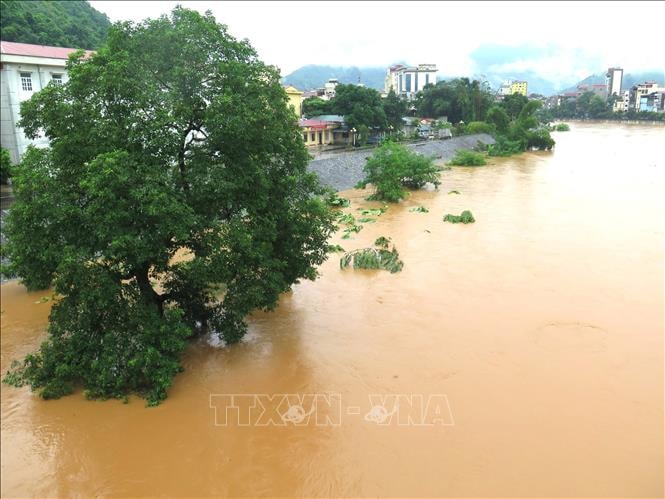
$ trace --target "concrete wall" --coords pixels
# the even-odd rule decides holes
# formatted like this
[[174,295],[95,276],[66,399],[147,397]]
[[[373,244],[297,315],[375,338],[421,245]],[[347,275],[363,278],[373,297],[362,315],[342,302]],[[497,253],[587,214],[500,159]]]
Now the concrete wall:
[[[48,140],[43,136],[33,140],[26,138],[23,132],[16,125],[20,119],[20,104],[50,83],[54,75],[62,75],[62,83],[66,82],[68,78],[65,69],[65,61],[56,59],[43,59],[23,57],[13,57],[16,61],[6,62],[4,55],[0,75],[0,142],[2,146],[10,151],[12,162],[18,162],[30,144],[40,147],[48,146]],[[20,73],[31,73],[32,91],[23,90]],[[39,61],[39,64],[34,63],[35,59]]]

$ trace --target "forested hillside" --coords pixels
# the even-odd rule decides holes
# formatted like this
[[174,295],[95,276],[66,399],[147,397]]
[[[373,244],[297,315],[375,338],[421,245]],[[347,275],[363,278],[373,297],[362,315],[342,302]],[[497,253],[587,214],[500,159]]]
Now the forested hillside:
[[91,7],[88,2],[75,0],[71,1],[30,1],[0,0],[0,33],[3,41],[8,41],[65,47],[89,49],[96,49],[102,44],[106,36],[110,22],[107,16]]

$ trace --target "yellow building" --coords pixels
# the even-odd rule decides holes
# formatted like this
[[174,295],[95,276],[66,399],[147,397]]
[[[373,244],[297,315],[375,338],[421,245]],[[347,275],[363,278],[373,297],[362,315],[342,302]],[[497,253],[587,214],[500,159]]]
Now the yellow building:
[[527,89],[528,85],[526,81],[516,81],[511,84],[510,91],[511,94],[520,94],[526,97],[528,93]]
[[289,105],[293,108],[296,115],[299,119],[302,115],[302,98],[303,92],[299,90],[292,86],[288,86],[284,88],[289,100]]
[[333,130],[339,126],[338,124],[322,120],[312,119],[301,119],[299,123],[304,142],[306,146],[320,146],[333,144],[334,140]]

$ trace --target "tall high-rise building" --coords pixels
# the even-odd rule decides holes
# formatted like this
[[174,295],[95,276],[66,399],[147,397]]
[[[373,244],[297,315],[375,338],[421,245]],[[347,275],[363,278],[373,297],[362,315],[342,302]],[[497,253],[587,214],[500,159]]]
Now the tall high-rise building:
[[621,92],[623,73],[623,68],[614,67],[608,69],[606,76],[607,90],[607,96],[614,95],[621,96]]

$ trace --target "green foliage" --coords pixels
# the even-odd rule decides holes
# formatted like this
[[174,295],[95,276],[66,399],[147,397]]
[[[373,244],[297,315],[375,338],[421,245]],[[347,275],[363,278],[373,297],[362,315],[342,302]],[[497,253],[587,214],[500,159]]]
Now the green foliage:
[[467,78],[460,78],[447,81],[442,81],[426,87],[423,91],[418,94],[416,105],[420,116],[438,117],[447,116],[449,122],[457,123],[461,121],[468,122],[484,120],[488,110],[492,105],[493,97],[487,84],[476,80],[471,81]]
[[507,112],[503,106],[494,105],[488,110],[486,119],[488,123],[494,125],[496,132],[501,133],[505,133],[508,129],[510,123],[510,119]]
[[11,176],[11,159],[10,154],[8,150],[0,146],[0,183],[4,185],[8,184],[8,180]]
[[564,123],[559,123],[550,127],[550,130],[553,131],[563,132],[564,131],[570,131],[570,127],[568,124]]
[[331,102],[327,100],[322,99],[318,97],[313,97],[302,100],[302,111],[303,115],[309,118],[326,114],[330,114],[331,108]]
[[527,141],[527,148],[534,148],[538,150],[550,150],[554,146],[555,142],[551,137],[550,133],[548,129],[543,127],[535,130],[531,130],[527,131],[526,135]]
[[[108,44],[89,59],[69,60],[69,81],[63,86],[49,86],[22,104],[20,125],[29,138],[43,131],[50,140],[50,149],[30,149],[13,169],[16,200],[7,218],[8,254],[13,269],[30,289],[53,286],[60,297],[50,318],[49,336],[38,352],[27,357],[7,380],[40,390],[43,397],[57,397],[81,385],[92,398],[119,397],[135,392],[147,397],[150,404],[162,400],[180,366],[179,357],[189,336],[213,330],[229,344],[240,340],[247,329],[243,319],[251,310],[275,308],[279,295],[300,279],[315,279],[317,267],[327,258],[329,237],[334,230],[334,215],[321,198],[325,194],[315,175],[307,172],[309,157],[276,70],[263,64],[247,41],[237,41],[210,15],[176,7],[170,15],[138,24],[120,23],[109,29]],[[175,253],[188,253],[189,259],[174,262]]]
[[331,207],[346,207],[350,206],[350,200],[348,199],[339,197],[336,192],[330,192],[325,198],[326,204]]
[[344,248],[339,245],[335,244],[337,245],[329,245],[328,248],[328,252],[332,253],[335,252],[345,252]]
[[408,105],[405,100],[398,97],[391,86],[391,88],[387,96],[383,100],[383,108],[388,125],[393,127],[394,132],[402,129],[403,123],[402,119],[406,114]]
[[500,105],[506,112],[510,120],[516,120],[520,114],[529,101],[528,98],[520,94],[511,94],[504,97]]
[[365,177],[358,185],[363,189],[369,184],[373,184],[375,191],[371,198],[391,202],[396,202],[405,197],[406,193],[403,187],[420,188],[429,182],[439,186],[439,172],[432,159],[415,153],[406,147],[395,143],[389,142],[379,147],[369,159],[364,167]]
[[443,222],[449,222],[454,224],[461,223],[466,224],[476,222],[471,212],[466,210],[459,215],[446,214],[443,218]]
[[458,194],[459,196],[460,192],[456,190],[452,190],[448,192],[449,196],[451,194]]
[[376,209],[368,209],[358,208],[358,211],[360,211],[361,215],[379,216],[386,212],[387,211],[387,207],[385,205],[384,207]]
[[420,206],[412,208],[408,211],[412,212],[427,213],[430,212],[428,211],[430,210],[423,206]]
[[355,218],[353,214],[347,213],[342,213],[340,212],[337,218],[337,221],[342,224],[347,225],[353,225],[355,222]]
[[481,133],[494,135],[493,134],[497,132],[495,126],[489,123],[484,122],[480,121],[475,121],[467,124],[465,130],[467,134],[481,134]]
[[44,45],[85,49],[98,49],[104,42],[111,23],[106,15],[92,8],[87,1],[72,0],[68,1],[36,1],[2,0],[0,4],[0,28],[2,32],[2,40],[16,42]]
[[335,90],[335,96],[330,102],[330,108],[332,113],[345,116],[346,123],[350,128],[354,128],[358,130],[360,136],[361,144],[366,142],[369,131],[373,129],[384,130],[387,128],[387,121],[381,97],[378,91],[371,88],[350,84],[338,84]]
[[346,253],[340,260],[340,269],[348,268],[352,263],[354,269],[376,269],[387,270],[392,273],[400,272],[403,267],[403,262],[399,259],[399,255],[393,244],[392,250],[389,249],[390,239],[381,236],[375,242],[375,248],[365,248]]
[[454,157],[448,162],[448,165],[459,166],[481,166],[486,165],[485,156],[483,153],[481,153],[463,149],[459,149],[456,153]]

